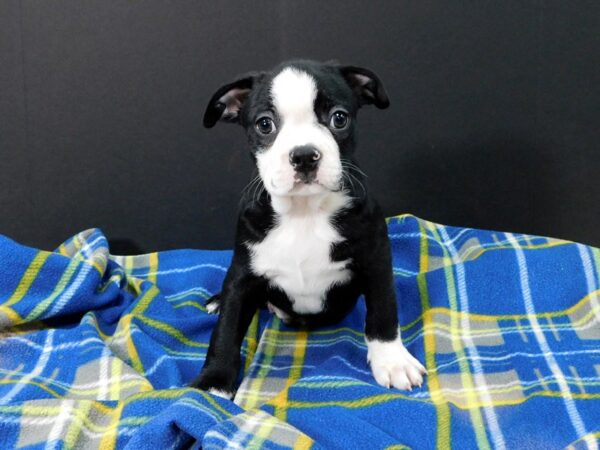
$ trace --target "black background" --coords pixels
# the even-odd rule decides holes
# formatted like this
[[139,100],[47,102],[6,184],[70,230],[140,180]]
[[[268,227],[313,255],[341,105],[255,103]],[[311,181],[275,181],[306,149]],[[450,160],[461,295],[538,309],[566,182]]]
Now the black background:
[[360,118],[359,160],[370,177],[370,185],[388,215],[409,212],[441,223],[550,235],[600,245],[600,1],[388,1],[237,1],[195,2],[76,0],[57,2],[0,0],[0,232],[28,244],[50,249],[77,231],[98,226],[113,240],[113,252],[146,251],[185,247],[218,248],[231,247],[239,192],[250,179],[251,165],[241,128],[228,124],[205,130],[200,123],[206,102],[217,88],[244,71],[269,68],[285,58],[304,57],[367,66],[381,75],[393,104],[389,110],[364,109]]

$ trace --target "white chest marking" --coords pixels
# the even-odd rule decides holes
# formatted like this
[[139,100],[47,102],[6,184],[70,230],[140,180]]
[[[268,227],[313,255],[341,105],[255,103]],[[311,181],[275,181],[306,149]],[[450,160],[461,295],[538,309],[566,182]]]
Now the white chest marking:
[[251,267],[254,273],[268,278],[272,285],[279,287],[285,292],[293,303],[293,310],[298,313],[317,313],[322,311],[325,294],[331,286],[348,281],[352,272],[346,268],[349,260],[333,262],[330,257],[332,245],[343,240],[331,223],[331,216],[348,203],[348,197],[341,193],[328,193],[317,197],[290,197],[283,199],[274,199],[273,206],[278,211],[276,224],[261,243],[247,245],[251,251]]

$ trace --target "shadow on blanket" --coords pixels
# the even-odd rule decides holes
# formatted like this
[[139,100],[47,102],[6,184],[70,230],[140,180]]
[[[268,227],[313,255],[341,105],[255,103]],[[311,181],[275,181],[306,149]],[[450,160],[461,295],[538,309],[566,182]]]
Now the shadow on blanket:
[[430,375],[421,389],[405,392],[384,389],[375,383],[367,366],[363,334],[364,308],[363,301],[340,325],[310,333],[291,330],[263,311],[255,317],[243,346],[243,381],[234,403],[184,387],[200,370],[215,317],[207,315],[203,302],[219,289],[231,256],[229,251],[178,250],[130,257],[110,257],[105,236],[97,229],[78,234],[51,253],[28,248],[0,236],[0,448],[63,448],[315,448],[535,448],[594,447],[600,437],[600,250],[565,241],[531,236],[441,226],[407,215],[389,219],[404,341],[412,353],[426,363]]

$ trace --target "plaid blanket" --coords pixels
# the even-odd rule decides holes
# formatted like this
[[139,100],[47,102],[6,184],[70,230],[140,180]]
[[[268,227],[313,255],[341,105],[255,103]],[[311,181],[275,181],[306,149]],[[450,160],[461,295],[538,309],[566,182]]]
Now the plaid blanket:
[[375,384],[367,364],[363,333],[364,301],[339,325],[309,333],[291,329],[262,310],[254,319],[243,344],[243,380],[234,402],[184,387],[200,371],[215,317],[207,314],[204,303],[220,286],[232,254],[227,251],[178,250],[138,256],[110,256],[106,239],[98,229],[81,232],[53,252],[37,251],[0,236],[0,448],[152,448],[299,448],[381,449],[420,448],[598,448],[600,433],[600,250],[579,244],[541,237],[441,226],[408,215],[389,219],[403,339],[410,351],[426,364],[429,374],[423,387],[409,392],[385,389]]

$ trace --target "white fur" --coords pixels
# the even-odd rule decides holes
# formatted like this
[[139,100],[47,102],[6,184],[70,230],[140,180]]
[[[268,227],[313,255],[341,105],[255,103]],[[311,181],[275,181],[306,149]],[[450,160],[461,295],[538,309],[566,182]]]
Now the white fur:
[[[339,186],[342,171],[338,144],[327,127],[319,123],[314,111],[314,103],[317,93],[316,83],[312,76],[295,68],[286,68],[273,79],[270,92],[280,120],[278,133],[271,147],[261,149],[257,154],[257,164],[260,175],[268,192],[275,196],[296,195],[311,195],[335,189]],[[289,161],[289,154],[292,149],[303,145],[312,145],[321,152],[321,159],[314,184],[308,185],[295,183],[295,172]]]
[[215,301],[208,303],[206,306],[207,312],[210,314],[215,314],[219,312],[219,310],[220,306],[219,301]]
[[232,393],[214,388],[209,388],[208,392],[216,396],[230,400],[233,398],[233,393]]
[[406,390],[411,390],[413,386],[421,386],[426,369],[411,355],[401,342],[400,335],[395,340],[386,342],[377,340],[367,341],[368,349],[367,358],[370,364],[375,379],[377,383],[385,387],[393,387]]
[[255,274],[268,278],[272,284],[282,289],[292,301],[294,311],[298,313],[317,313],[322,310],[324,297],[329,288],[335,284],[347,281],[351,278],[351,271],[346,268],[349,261],[332,262],[330,256],[331,246],[343,239],[331,223],[332,215],[347,205],[348,197],[342,192],[327,192],[310,196],[300,196],[274,197],[273,205],[277,214],[277,223],[268,233],[264,240],[257,244],[248,244],[251,254],[251,268]]

